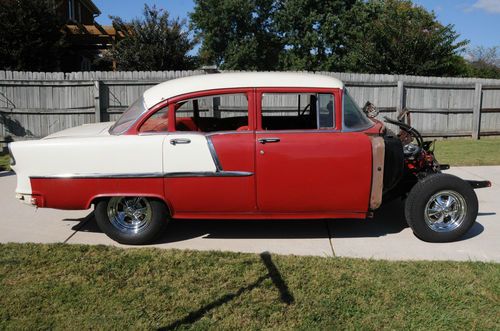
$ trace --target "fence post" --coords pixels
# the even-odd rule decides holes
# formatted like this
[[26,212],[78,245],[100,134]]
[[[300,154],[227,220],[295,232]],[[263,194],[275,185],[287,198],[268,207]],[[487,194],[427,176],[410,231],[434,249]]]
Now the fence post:
[[102,122],[101,113],[101,86],[102,82],[98,80],[97,80],[95,81],[94,82],[94,97],[95,117],[95,122],[97,123]]
[[219,96],[212,98],[213,112],[213,116],[216,118],[221,118],[220,105],[221,101]]
[[400,80],[397,83],[397,103],[396,108],[398,117],[402,112],[403,110],[406,106],[406,100],[404,82]]
[[472,138],[475,139],[480,139],[480,132],[481,114],[482,92],[482,84],[477,82],[475,84],[474,101],[473,108],[472,131]]

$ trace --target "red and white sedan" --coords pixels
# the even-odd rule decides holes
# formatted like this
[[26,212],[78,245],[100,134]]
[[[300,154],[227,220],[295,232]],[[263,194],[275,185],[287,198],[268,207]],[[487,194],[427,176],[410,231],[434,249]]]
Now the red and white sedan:
[[97,224],[109,236],[120,243],[141,244],[151,242],[163,229],[169,219],[323,219],[338,218],[365,219],[384,202],[396,197],[406,197],[406,218],[416,235],[427,241],[451,241],[464,234],[475,222],[478,204],[473,188],[488,186],[489,182],[464,181],[456,177],[439,173],[442,168],[434,158],[430,142],[424,142],[416,130],[398,121],[390,121],[400,127],[401,133],[396,136],[380,122],[367,117],[353,101],[342,82],[332,77],[309,74],[283,73],[230,73],[187,77],[165,82],[148,90],[114,123],[89,124],[55,133],[40,140],[10,143],[13,167],[17,175],[17,198],[40,208],[87,209],[94,205]]

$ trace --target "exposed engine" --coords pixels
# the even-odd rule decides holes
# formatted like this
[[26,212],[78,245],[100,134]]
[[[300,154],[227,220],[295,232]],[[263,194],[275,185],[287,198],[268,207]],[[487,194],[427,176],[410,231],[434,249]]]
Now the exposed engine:
[[[391,195],[396,196],[409,191],[418,180],[423,178],[430,174],[440,173],[441,171],[449,168],[449,165],[440,165],[434,155],[435,141],[424,141],[422,135],[414,128],[404,122],[403,118],[409,115],[408,111],[404,111],[396,120],[384,117],[385,122],[398,126],[400,131],[396,134],[391,130],[386,127],[383,135],[385,144],[384,177],[384,193],[387,197]],[[368,117],[373,118],[378,114],[378,110],[371,102],[367,102],[363,108],[363,110]]]
[[438,173],[442,170],[448,168],[448,166],[440,165],[434,155],[434,151],[435,141],[424,141],[420,133],[412,127],[400,121],[394,120],[384,117],[385,121],[391,124],[396,125],[400,128],[400,132],[397,135],[403,145],[404,162],[406,171],[410,173],[418,178],[422,178],[432,173]]

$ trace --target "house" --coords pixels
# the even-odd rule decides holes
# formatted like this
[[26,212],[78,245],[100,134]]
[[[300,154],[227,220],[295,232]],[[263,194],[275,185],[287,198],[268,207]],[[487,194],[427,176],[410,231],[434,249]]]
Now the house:
[[62,19],[70,24],[71,22],[83,24],[90,25],[94,24],[94,18],[102,14],[95,4],[90,0],[50,0],[56,10],[57,13]]
[[111,48],[117,37],[123,37],[122,33],[116,31],[113,26],[102,26],[94,20],[101,12],[92,0],[50,0],[57,14],[65,24],[63,30],[67,33],[68,41],[70,45],[70,52],[63,60],[60,68],[64,71],[85,71],[99,69],[103,68],[96,68],[96,60],[102,59],[103,54],[106,50]]

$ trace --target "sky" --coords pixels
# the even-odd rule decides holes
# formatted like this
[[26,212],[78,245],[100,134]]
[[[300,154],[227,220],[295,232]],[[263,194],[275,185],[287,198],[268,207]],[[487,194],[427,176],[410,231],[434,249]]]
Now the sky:
[[[444,0],[440,1],[426,0],[413,0],[414,3],[422,6],[431,11],[434,11],[439,21],[443,24],[454,24],[456,31],[462,36],[460,40],[467,39],[470,41],[470,47],[481,46],[487,47],[500,46],[500,0]],[[108,16],[111,15],[118,16],[126,20],[141,16],[144,4],[155,5],[159,8],[165,9],[169,11],[172,17],[187,18],[188,13],[192,10],[194,5],[192,0],[93,0],[102,13],[96,20],[103,25],[109,25],[111,21]]]

